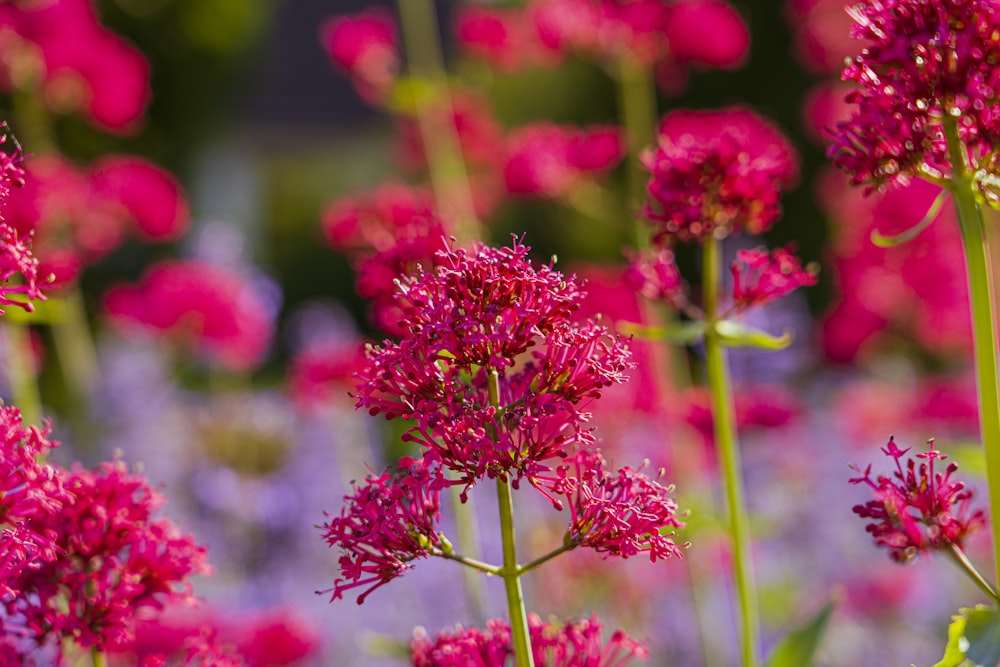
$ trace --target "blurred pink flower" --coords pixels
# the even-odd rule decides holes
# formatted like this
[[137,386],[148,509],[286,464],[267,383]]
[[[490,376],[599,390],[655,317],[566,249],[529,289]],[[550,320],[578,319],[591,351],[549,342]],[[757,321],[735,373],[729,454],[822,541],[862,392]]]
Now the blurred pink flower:
[[522,8],[491,8],[475,5],[460,5],[455,20],[455,33],[459,45],[467,54],[481,57],[502,71],[513,72],[525,67],[546,67],[555,64],[558,58],[558,52],[544,44],[535,29],[528,11]]
[[150,97],[148,63],[140,52],[117,35],[99,24],[91,0],[51,0],[47,2],[5,3],[0,7],[0,31],[9,30],[26,43],[19,45],[6,41],[6,57],[0,59],[0,68],[5,70],[0,78],[7,87],[41,87],[33,91],[50,109],[60,112],[83,111],[90,121],[107,131],[124,134],[134,133],[139,127]]
[[817,284],[817,277],[814,270],[802,267],[798,258],[793,255],[788,248],[769,251],[762,248],[756,249],[742,249],[737,252],[737,257],[731,266],[733,277],[733,307],[737,312],[763,305],[782,297],[801,287],[810,286]]
[[503,172],[507,189],[510,193],[546,197],[566,197],[575,185],[585,178],[604,173],[614,167],[624,156],[624,138],[621,128],[609,126],[597,126],[579,129],[543,123],[520,127],[507,138],[506,159]]
[[27,164],[25,186],[11,192],[4,209],[5,219],[22,234],[33,234],[34,251],[41,263],[38,270],[41,275],[53,274],[57,284],[76,280],[82,268],[97,261],[115,249],[132,233],[147,241],[168,241],[176,239],[184,232],[189,221],[189,211],[183,192],[174,177],[158,166],[138,157],[115,155],[105,157],[86,168],[81,168],[60,155],[51,154],[31,159]]
[[288,384],[293,399],[299,409],[308,412],[322,406],[330,404],[338,394],[347,400],[349,390],[355,385],[355,375],[365,362],[365,342],[354,338],[331,338],[310,345],[296,353],[292,361]]
[[155,265],[148,270],[137,285],[113,287],[105,296],[105,308],[114,325],[125,332],[140,331],[169,337],[227,367],[236,370],[248,370],[260,362],[270,342],[274,326],[273,318],[266,303],[242,277],[223,268],[196,261],[168,261]]
[[400,68],[396,29],[392,15],[385,8],[377,7],[355,15],[331,17],[320,26],[320,41],[329,54],[334,65],[343,70],[350,76],[360,94],[370,102],[376,103],[385,98]]
[[749,49],[749,31],[739,12],[731,5],[721,0],[676,0],[669,5],[666,33],[671,55],[676,61],[717,68],[736,68],[744,63]]

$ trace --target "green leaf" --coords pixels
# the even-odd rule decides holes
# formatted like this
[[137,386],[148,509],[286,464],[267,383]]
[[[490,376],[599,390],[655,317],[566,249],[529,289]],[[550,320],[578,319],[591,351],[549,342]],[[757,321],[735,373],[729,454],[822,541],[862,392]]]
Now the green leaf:
[[775,646],[762,667],[811,667],[816,652],[827,627],[834,608],[834,600],[829,600],[821,610],[802,626],[792,631]]
[[666,340],[679,345],[688,345],[696,343],[704,336],[704,324],[698,320],[694,322],[686,322],[665,326],[645,326],[637,323],[627,322],[617,322],[617,330],[624,335],[630,335],[643,340]]
[[953,616],[948,632],[948,640],[943,658],[933,667],[996,667],[1000,662],[1000,613],[996,608],[985,605],[978,605],[973,608],[961,608],[957,614]]
[[884,235],[874,229],[871,234],[871,239],[874,245],[883,248],[888,248],[903,244],[913,239],[931,224],[936,218],[941,209],[945,199],[948,194],[948,190],[943,189],[930,206],[923,219],[912,227],[905,231],[896,235]]
[[731,320],[721,320],[715,323],[715,331],[725,347],[750,347],[769,350],[781,350],[787,348],[792,342],[792,330],[785,330],[782,336],[778,337],[763,331],[755,329]]

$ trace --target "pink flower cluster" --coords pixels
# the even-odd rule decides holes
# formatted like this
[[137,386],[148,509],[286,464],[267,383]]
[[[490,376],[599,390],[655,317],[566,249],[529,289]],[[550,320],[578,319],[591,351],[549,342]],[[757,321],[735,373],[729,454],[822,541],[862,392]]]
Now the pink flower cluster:
[[137,285],[122,285],[112,288],[105,296],[105,308],[113,323],[125,332],[145,332],[170,338],[183,346],[193,348],[211,360],[233,370],[249,370],[261,361],[270,343],[274,325],[271,308],[244,278],[226,269],[199,261],[168,261],[152,266]]
[[331,517],[323,526],[324,538],[332,546],[340,546],[344,553],[339,560],[342,577],[336,580],[333,588],[323,592],[332,592],[332,599],[342,599],[344,591],[361,586],[369,586],[356,599],[361,605],[370,593],[412,567],[410,561],[450,549],[438,530],[440,518],[440,490],[447,486],[440,467],[422,460],[415,460],[403,457],[395,473],[384,472],[377,477],[371,476],[356,488],[354,495],[345,498],[346,503],[338,517]]
[[432,209],[432,199],[429,192],[389,183],[361,196],[341,198],[329,204],[323,215],[322,225],[327,242],[333,247],[347,252],[357,273],[356,292],[372,302],[372,318],[379,327],[389,334],[400,335],[403,331],[399,322],[398,308],[394,301],[395,279],[412,271],[419,265],[431,267],[436,263],[436,252],[444,248],[447,235],[445,224]]
[[865,43],[861,54],[848,61],[841,78],[858,84],[846,100],[856,107],[850,119],[837,124],[829,154],[835,164],[851,176],[853,184],[867,184],[867,190],[880,189],[888,183],[906,185],[913,177],[949,178],[951,169],[941,118],[953,117],[975,168],[996,174],[994,148],[1000,141],[1000,105],[996,92],[1000,87],[1000,72],[995,65],[1000,59],[1000,44],[995,37],[1000,29],[1000,8],[991,0],[868,0],[851,7],[850,13],[856,24],[851,35]]
[[565,197],[581,178],[606,172],[620,162],[625,152],[623,132],[619,127],[599,126],[577,130],[550,124],[536,124],[520,128],[508,137],[503,175],[507,191],[513,194],[526,194],[545,197]]
[[[649,656],[644,646],[621,631],[616,631],[606,643],[602,639],[603,626],[595,615],[590,618],[564,624],[546,623],[536,614],[529,614],[528,621],[534,664],[539,667],[621,667],[634,659],[644,659]],[[414,667],[465,667],[471,665],[482,667],[502,667],[508,664],[513,655],[511,632],[508,624],[500,619],[487,622],[487,629],[457,627],[454,631],[443,631],[431,640],[423,629],[416,630],[411,646],[411,659]]]
[[11,193],[5,208],[6,220],[23,235],[33,234],[42,274],[53,274],[59,283],[75,280],[83,266],[91,264],[115,250],[129,234],[147,240],[164,242],[177,239],[186,230],[189,220],[188,206],[178,183],[167,171],[141,158],[121,155],[107,156],[84,169],[55,153],[31,159],[27,167],[26,185]]
[[[409,425],[402,439],[420,445],[426,468],[448,472],[449,484],[464,484],[463,496],[485,477],[509,480],[515,488],[523,478],[561,508],[554,495],[563,495],[572,508],[572,539],[583,545],[623,558],[647,551],[653,560],[679,554],[665,529],[680,526],[668,489],[625,467],[615,475],[606,473],[599,453],[587,454],[595,442],[584,407],[607,387],[623,382],[631,365],[628,347],[596,322],[572,320],[583,296],[575,281],[547,266],[536,267],[527,258],[528,248],[516,241],[510,248],[474,247],[471,251],[452,247],[438,253],[436,269],[400,279],[396,299],[405,333],[401,341],[369,347],[367,367],[360,372],[356,406],[376,415],[404,419]],[[352,586],[374,584],[362,596],[401,573],[417,557],[447,553],[450,548],[436,532],[437,497],[418,501],[407,485],[409,477],[381,476],[347,498],[348,507],[327,526],[327,540],[345,553],[340,562],[343,578],[334,583],[334,597]],[[422,484],[421,493],[435,492],[446,484],[442,475]],[[404,469],[416,464],[405,458]]]
[[61,112],[81,111],[90,121],[103,129],[117,133],[129,133],[137,130],[150,97],[148,63],[139,51],[99,23],[91,0],[50,0],[46,2],[5,2],[0,5],[0,38],[5,56],[0,62],[0,90],[26,89],[52,111]]
[[642,162],[651,175],[648,187],[649,199],[644,214],[654,226],[654,243],[668,243],[672,239],[700,243],[713,235],[719,238],[740,231],[756,234],[767,231],[780,214],[780,193],[798,178],[797,155],[776,127],[748,109],[733,108],[720,111],[677,111],[666,114],[659,127],[656,146],[644,154]]
[[[556,468],[555,476],[543,483],[554,493],[566,498],[570,507],[571,519],[567,539],[606,554],[623,558],[647,553],[651,561],[682,555],[680,548],[672,539],[675,534],[668,529],[684,527],[677,517],[677,505],[667,494],[672,493],[674,487],[665,487],[642,473],[625,466],[613,474],[605,471],[606,461],[596,450],[583,450],[568,458]],[[659,476],[665,474],[661,468]]]
[[53,535],[52,556],[23,570],[8,584],[20,594],[3,600],[7,615],[4,623],[19,624],[40,642],[51,637],[71,638],[82,647],[96,646],[100,650],[130,638],[138,609],[161,609],[166,602],[191,600],[189,575],[208,573],[205,550],[195,545],[191,537],[180,533],[169,520],[152,518],[154,510],[163,502],[143,478],[128,473],[120,462],[102,464],[95,472],[79,468],[60,472],[64,488],[74,500],[57,511],[34,516],[29,523],[33,531]]
[[786,248],[769,251],[760,248],[738,251],[736,260],[731,267],[733,278],[733,307],[737,312],[768,303],[788,294],[798,288],[815,285],[817,278],[814,270],[804,269],[797,258]]
[[45,299],[38,285],[39,262],[32,253],[27,242],[28,234],[20,234],[6,219],[8,197],[12,191],[11,186],[23,187],[25,174],[21,164],[23,157],[20,146],[9,132],[5,122],[0,124],[0,148],[10,141],[13,145],[13,150],[9,152],[0,149],[0,204],[4,215],[0,216],[0,306],[17,305],[30,312],[33,308],[30,300]]
[[0,599],[16,598],[19,578],[27,567],[37,567],[40,561],[51,560],[57,556],[56,534],[45,525],[44,518],[60,510],[74,499],[64,488],[63,480],[54,467],[39,462],[40,457],[46,457],[54,444],[47,439],[48,432],[33,426],[23,426],[20,411],[15,407],[3,405],[0,409]]
[[862,472],[862,476],[851,479],[851,483],[868,485],[875,492],[875,499],[854,507],[853,511],[861,517],[872,520],[866,528],[878,545],[886,547],[894,561],[907,562],[920,553],[962,547],[965,539],[970,533],[987,524],[986,514],[981,510],[970,511],[972,491],[965,489],[964,483],[950,479],[959,466],[951,462],[943,473],[935,470],[935,461],[946,460],[946,456],[934,449],[932,440],[928,451],[915,455],[922,462],[918,465],[912,457],[906,459],[905,470],[902,461],[909,449],[900,449],[891,437],[883,453],[894,460],[896,468],[892,476],[879,475],[873,480],[870,465]]
[[732,6],[721,0],[676,0],[666,3],[659,0],[534,0],[521,9],[488,9],[472,5],[462,7],[456,21],[456,33],[459,43],[469,54],[484,58],[499,68],[509,71],[529,66],[551,66],[572,51],[598,59],[630,58],[659,68],[659,80],[671,83],[667,92],[677,92],[677,83],[685,81],[688,66],[735,68],[743,63],[748,49],[749,35],[742,17]]
[[392,16],[384,8],[374,8],[353,16],[338,16],[324,22],[320,28],[320,39],[334,65],[346,72],[351,78],[362,97],[374,103],[382,100],[387,95],[400,67],[396,29]]

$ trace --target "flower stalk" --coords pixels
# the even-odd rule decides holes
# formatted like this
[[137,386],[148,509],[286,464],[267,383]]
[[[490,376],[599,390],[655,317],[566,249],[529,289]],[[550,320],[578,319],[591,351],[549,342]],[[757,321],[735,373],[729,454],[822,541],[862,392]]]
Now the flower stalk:
[[714,437],[722,472],[732,545],[733,576],[738,602],[740,634],[740,654],[742,667],[753,667],[758,664],[760,653],[757,593],[753,578],[750,549],[749,522],[740,462],[729,374],[722,342],[715,329],[718,316],[718,298],[721,291],[721,240],[713,235],[704,241],[702,274],[703,307],[706,324],[704,340],[707,380],[714,423]]
[[456,237],[465,242],[481,238],[480,225],[475,212],[469,181],[456,129],[452,120],[452,100],[446,78],[434,5],[430,0],[398,0],[399,16],[411,74],[421,80],[428,90],[415,89],[416,120],[426,154],[434,196],[443,213],[449,215],[454,222]]
[[[502,576],[504,581],[510,619],[511,634],[514,647],[516,662],[519,667],[534,667],[529,631],[522,588],[520,580],[521,570],[517,561],[513,513],[513,503],[509,479],[498,476],[496,480],[498,498],[503,558]],[[495,370],[488,374],[488,393],[490,404],[495,408],[499,408],[499,375]]]
[[989,499],[989,514],[994,520],[990,522],[993,546],[996,580],[1000,582],[1000,524],[996,519],[1000,514],[1000,362],[998,358],[998,342],[995,328],[996,316],[996,297],[992,277],[989,253],[981,209],[976,199],[973,182],[967,166],[963,144],[958,132],[957,119],[946,114],[942,119],[952,168],[952,178],[949,186],[956,209],[966,260],[972,321],[981,433],[985,457]]

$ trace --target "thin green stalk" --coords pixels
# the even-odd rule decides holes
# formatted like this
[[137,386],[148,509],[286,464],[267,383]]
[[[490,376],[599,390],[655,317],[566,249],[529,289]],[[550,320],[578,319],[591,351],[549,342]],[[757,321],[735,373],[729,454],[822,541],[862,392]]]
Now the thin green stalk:
[[[522,587],[520,579],[521,572],[517,561],[512,498],[510,482],[498,476],[496,480],[499,506],[503,559],[502,575],[506,594],[517,667],[534,667]],[[499,408],[499,376],[495,370],[488,375],[488,391],[490,403],[495,408]]]
[[571,541],[548,553],[520,567],[519,570],[520,574],[526,573],[538,567],[557,556],[569,551],[579,546],[579,543]]
[[106,655],[95,646],[91,650],[92,663],[93,667],[107,667],[107,659]]
[[629,57],[624,56],[618,59],[618,86],[620,111],[625,132],[628,155],[626,166],[628,204],[633,223],[632,230],[635,246],[641,249],[649,246],[649,235],[642,223],[639,211],[645,196],[645,177],[641,168],[639,157],[643,148],[653,143],[655,137],[657,108],[651,69]]
[[446,76],[433,0],[398,0],[398,10],[411,73],[423,86],[416,88],[414,93],[418,126],[428,163],[432,189],[439,207],[454,220],[456,237],[463,241],[477,240],[481,238],[480,225],[475,213],[469,180],[456,129],[451,119],[452,102]]
[[964,552],[959,546],[952,544],[948,552],[953,560],[988,597],[995,601],[1000,602],[1000,598],[994,589],[967,557]]
[[471,570],[476,570],[489,575],[498,576],[502,576],[503,572],[503,568],[460,555],[452,553],[440,553],[439,556],[446,559],[455,561],[466,566]]
[[[1000,363],[998,359],[998,342],[995,328],[996,316],[996,299],[982,213],[977,203],[955,117],[945,115],[943,122],[953,173],[950,187],[955,205],[965,253],[973,329],[974,347],[981,430],[986,466],[990,517],[1000,517]],[[995,580],[1000,582],[1000,521],[992,521],[991,526],[994,554]]]
[[63,318],[51,325],[53,338],[64,377],[75,398],[82,399],[88,396],[95,385],[99,374],[99,367],[96,349],[89,325],[80,287],[78,285],[64,289],[65,294],[62,298],[65,305]]
[[742,667],[753,667],[758,664],[760,653],[759,625],[757,595],[753,578],[750,548],[749,521],[743,485],[729,375],[723,346],[714,329],[718,308],[718,297],[721,290],[721,241],[713,237],[705,241],[703,248],[703,274],[702,278],[703,306],[707,323],[704,343],[708,386],[714,423],[714,436],[722,471],[732,544],[733,575],[738,601],[740,632],[740,653]]
[[11,387],[12,401],[20,410],[25,424],[41,425],[42,415],[41,401],[37,379],[34,369],[34,355],[31,345],[30,329],[26,326],[15,324],[8,324],[5,329],[7,372]]

